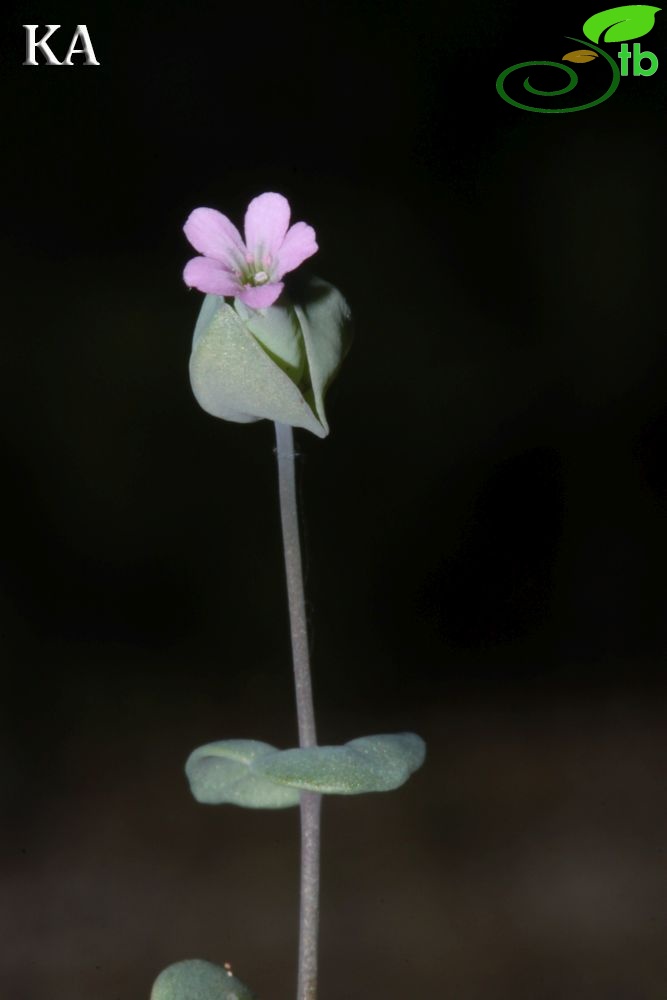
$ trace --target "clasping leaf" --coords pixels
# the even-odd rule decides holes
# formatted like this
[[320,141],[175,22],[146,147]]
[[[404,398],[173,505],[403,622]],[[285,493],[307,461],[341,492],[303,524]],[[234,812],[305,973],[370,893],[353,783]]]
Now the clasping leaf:
[[289,300],[286,293],[273,305],[265,309],[250,309],[238,298],[231,304],[222,297],[210,294],[204,299],[195,329],[190,362],[190,378],[195,397],[204,410],[216,417],[242,423],[265,419],[306,429],[323,438],[330,432],[324,409],[324,396],[344,358],[351,341],[350,309],[338,290],[324,280],[312,278],[308,283],[294,283],[292,296]]
[[261,757],[255,763],[255,769],[266,777],[279,784],[324,794],[342,794],[346,795],[393,790],[401,786],[424,761],[426,747],[420,737],[411,732],[358,738],[342,746],[329,746],[288,750]]
[[186,772],[193,796],[200,802],[210,804],[233,804],[253,808],[282,808],[298,804],[301,791],[349,795],[393,790],[401,786],[424,761],[425,745],[420,737],[412,732],[361,737],[341,746],[326,746],[280,751],[268,744],[249,740],[229,740],[210,743],[193,751],[186,764]]
[[193,795],[197,801],[206,804],[233,804],[250,808],[284,808],[299,804],[299,792],[291,788],[277,785],[256,771],[253,766],[257,758],[275,754],[276,748],[260,741],[244,740],[224,740],[205,745],[192,752],[186,764],[186,772]]

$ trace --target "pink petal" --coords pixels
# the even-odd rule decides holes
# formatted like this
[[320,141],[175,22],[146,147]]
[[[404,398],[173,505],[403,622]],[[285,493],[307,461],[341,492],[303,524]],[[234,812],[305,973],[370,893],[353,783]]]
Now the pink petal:
[[256,287],[245,286],[240,290],[235,291],[236,296],[249,307],[257,309],[267,308],[275,303],[280,295],[284,286],[282,282],[279,282]]
[[236,277],[224,268],[221,263],[206,257],[195,257],[186,264],[183,274],[183,278],[187,286],[196,288],[200,291],[221,296],[233,296],[238,295],[240,286]]
[[195,249],[206,256],[220,261],[230,268],[236,268],[238,260],[243,261],[245,256],[245,248],[240,233],[226,216],[214,209],[202,207],[194,210],[188,218],[184,226],[185,235]]
[[280,194],[268,192],[258,196],[250,202],[245,217],[245,237],[248,250],[258,263],[268,255],[275,258],[286,235],[290,219],[290,207],[286,198]]
[[288,230],[283,243],[278,252],[277,259],[277,264],[273,272],[275,278],[280,278],[286,273],[295,269],[306,259],[318,251],[314,228],[302,222],[298,222]]

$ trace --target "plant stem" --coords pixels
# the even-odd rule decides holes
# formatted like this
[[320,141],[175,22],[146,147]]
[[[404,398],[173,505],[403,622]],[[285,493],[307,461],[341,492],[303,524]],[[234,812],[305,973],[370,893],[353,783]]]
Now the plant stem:
[[[295,478],[295,458],[292,426],[275,423],[281,519],[287,587],[300,748],[316,747],[316,729],[311,679]],[[301,824],[301,864],[299,958],[297,1000],[317,1000],[317,947],[319,908],[320,827],[321,794],[302,791],[300,804]]]

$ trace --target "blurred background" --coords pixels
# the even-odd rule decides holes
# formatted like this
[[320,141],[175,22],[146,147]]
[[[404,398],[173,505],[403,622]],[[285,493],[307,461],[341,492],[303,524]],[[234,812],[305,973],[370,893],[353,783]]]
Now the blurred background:
[[[186,364],[201,296],[181,283],[182,266],[192,253],[180,229],[194,206],[214,205],[240,224],[248,200],[265,190],[281,191],[319,236],[313,269],[345,291],[356,319],[356,342],[328,402],[332,434],[324,442],[299,432],[301,494],[320,741],[335,744],[363,734],[413,728],[429,742],[428,763],[394,795],[325,801],[321,1000],[449,997],[464,1000],[663,1000],[666,991],[664,650],[667,644],[667,384],[665,322],[667,31],[661,17],[643,43],[662,60],[655,77],[625,79],[609,102],[573,115],[530,114],[500,101],[494,83],[500,70],[525,59],[559,59],[594,8],[548,5],[539,25],[527,5],[378,2],[77,4],[5,1],[1,16],[3,344],[2,348],[0,641],[2,646],[0,992],[8,1000],[146,1000],[159,969],[186,956],[227,962],[267,1000],[294,996],[297,918],[298,814],[199,807],[189,796],[182,769],[191,748],[214,739],[246,736],[289,747],[296,738],[271,426],[222,423],[200,411],[190,393]],[[61,59],[77,23],[86,23],[101,67],[23,67],[26,22],[63,24],[51,43]]]

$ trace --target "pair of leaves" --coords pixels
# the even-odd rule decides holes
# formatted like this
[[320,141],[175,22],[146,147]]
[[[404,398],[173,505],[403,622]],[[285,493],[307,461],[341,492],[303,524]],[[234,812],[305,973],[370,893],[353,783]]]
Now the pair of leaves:
[[301,790],[324,794],[357,794],[392,790],[401,786],[424,761],[425,745],[420,737],[412,732],[361,737],[341,746],[327,746],[280,751],[268,744],[249,740],[226,740],[207,744],[193,751],[185,766],[192,793],[197,801],[208,804],[232,804],[252,808],[284,808],[299,804]]
[[190,380],[195,397],[204,410],[216,417],[242,423],[266,418],[276,422],[306,429],[323,438],[329,431],[324,409],[324,394],[343,361],[351,340],[350,308],[338,290],[321,279],[314,278],[304,284],[295,283],[292,301],[284,294],[275,306],[262,310],[250,310],[238,301],[232,306],[219,296],[207,295],[202,305],[195,329],[190,360]]
[[[299,748],[281,751],[266,743],[248,740],[228,740],[211,743],[194,750],[185,765],[193,796],[200,802],[211,804],[229,803],[254,808],[281,808],[299,804],[301,791],[335,794],[356,794],[394,789],[402,785],[425,759],[424,741],[413,732],[362,737],[341,746]],[[228,970],[199,958],[175,963],[161,972],[153,986],[150,1000],[257,1000],[255,994]]]
[[639,38],[645,35],[653,28],[655,21],[655,14],[662,8],[646,5],[625,5],[603,11],[588,18],[583,27],[584,34],[594,43],[599,42],[603,35],[604,42],[621,42]]
[[257,1000],[256,995],[227,969],[203,960],[194,959],[182,961],[169,966],[161,972],[153,986],[150,1000]]

